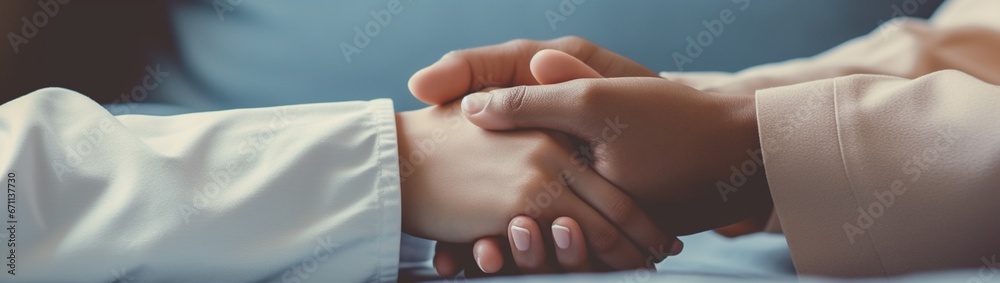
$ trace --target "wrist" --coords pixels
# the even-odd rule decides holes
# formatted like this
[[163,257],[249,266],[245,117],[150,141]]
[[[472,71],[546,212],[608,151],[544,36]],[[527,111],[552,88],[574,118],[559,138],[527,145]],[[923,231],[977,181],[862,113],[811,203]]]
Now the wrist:
[[[740,155],[739,162],[735,163],[741,173],[745,173],[746,181],[740,193],[739,199],[746,202],[744,207],[749,216],[754,216],[771,211],[773,207],[766,175],[762,149],[759,133],[756,104],[756,97],[752,95],[734,95],[725,97],[725,107],[728,119],[728,133],[735,143],[734,151]],[[727,172],[732,171],[731,167],[727,168]]]
[[408,160],[411,150],[411,146],[413,138],[412,119],[411,115],[406,112],[397,112],[395,116],[397,136],[398,164],[401,197],[402,225],[402,231],[411,235],[413,222],[411,217],[407,217],[407,210],[412,208],[413,191],[410,187],[413,182],[407,182],[408,177],[413,174],[414,169]]
[[726,107],[729,119],[733,132],[743,148],[749,149],[757,152],[761,147],[759,135],[755,96],[751,95],[737,95],[735,96],[727,97],[728,102]]
[[407,129],[408,125],[406,121],[407,119],[402,111],[395,113],[395,119],[397,135],[397,147],[398,153],[399,171],[401,186],[403,186],[405,182],[405,178],[404,174],[405,170],[404,166],[406,165],[405,159],[409,154],[410,149],[409,146],[411,138],[410,135],[411,130]]
[[437,141],[435,134],[442,134],[445,125],[441,124],[449,113],[442,110],[455,108],[430,107],[424,109],[395,113],[398,146],[399,174],[401,196],[402,226],[403,232],[420,237],[426,237],[433,224],[433,220],[437,218],[427,213],[435,211],[433,204],[436,200],[428,189],[437,184],[432,177],[439,175],[443,165],[438,157],[442,154],[435,151],[437,144],[428,144],[429,141]]

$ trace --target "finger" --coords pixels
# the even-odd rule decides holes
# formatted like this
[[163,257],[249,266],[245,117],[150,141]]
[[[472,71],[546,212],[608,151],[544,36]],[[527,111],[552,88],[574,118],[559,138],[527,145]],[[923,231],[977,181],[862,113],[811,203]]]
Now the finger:
[[657,77],[656,73],[627,58],[579,37],[569,36],[547,41],[514,40],[502,44],[450,52],[430,66],[419,71],[412,76],[408,84],[410,91],[421,101],[431,104],[441,104],[479,90],[485,86],[510,87],[520,85],[534,85],[538,83],[528,70],[529,61],[536,52],[545,49],[559,50],[579,59],[604,77]]
[[541,231],[535,221],[529,217],[523,216],[517,216],[511,220],[508,229],[508,238],[510,242],[514,262],[523,273],[530,274],[550,273],[554,270],[548,265],[546,245],[543,240]]
[[585,239],[577,222],[569,217],[560,217],[555,220],[551,227],[554,244],[555,242],[556,257],[560,266],[564,271],[573,272],[590,272],[594,270],[590,263]]
[[736,223],[731,224],[726,226],[714,229],[715,232],[726,237],[736,237],[763,231],[767,225],[771,218],[771,211],[764,211],[764,212],[752,215],[749,217]]
[[488,237],[486,238],[482,238],[476,241],[473,246],[473,256],[480,270],[488,274],[491,274],[499,272],[503,266],[504,260],[504,254],[500,243],[500,239],[493,237]]
[[556,84],[537,86],[520,86],[470,94],[462,100],[462,112],[473,123],[482,128],[493,130],[507,130],[521,128],[545,128],[559,131],[574,135],[578,134],[579,130],[588,128],[592,122],[588,120],[595,113],[587,113],[586,104],[594,102],[586,101],[587,97],[593,98],[601,96],[599,87],[607,79],[585,79]]
[[530,62],[530,67],[531,73],[537,82],[541,84],[551,84],[564,82],[576,79],[587,78],[602,78],[601,74],[575,57],[561,51],[551,49],[547,49],[538,52],[533,56]]
[[[662,93],[678,94],[699,91],[672,81],[656,78],[633,78],[613,78],[581,79],[555,84],[532,86],[520,86],[470,94],[462,99],[462,113],[474,124],[482,128],[492,130],[507,130],[527,128],[541,128],[559,131],[584,140],[593,142],[601,140],[611,129],[623,129],[628,126],[627,121],[621,122],[618,116],[641,118],[645,113],[636,113],[634,106],[652,103]],[[628,96],[625,104],[622,99],[624,95]],[[625,107],[631,103],[632,107]]]
[[441,242],[437,242],[435,248],[435,253],[433,259],[433,264],[438,274],[442,277],[448,278],[456,276],[463,268],[460,264],[463,252],[469,249],[462,249],[468,245]]
[[429,104],[442,104],[483,88],[491,86],[500,87],[507,87],[515,85],[533,85],[537,83],[531,75],[527,67],[531,57],[538,49],[536,41],[514,40],[502,44],[470,49],[449,52],[436,62],[429,66],[416,72],[410,79],[408,83],[409,90],[420,100]]
[[660,230],[654,221],[635,203],[631,197],[585,165],[577,165],[577,168],[564,171],[571,174],[566,174],[569,186],[577,196],[596,210],[621,231],[654,262],[658,263],[669,255],[677,239],[669,236]]
[[588,250],[594,254],[596,258],[615,270],[621,270],[653,268],[646,264],[646,256],[615,226],[589,205],[571,192],[576,190],[570,188],[568,192],[561,190],[552,195],[561,199],[552,201],[554,210],[543,210],[567,215],[578,221]]

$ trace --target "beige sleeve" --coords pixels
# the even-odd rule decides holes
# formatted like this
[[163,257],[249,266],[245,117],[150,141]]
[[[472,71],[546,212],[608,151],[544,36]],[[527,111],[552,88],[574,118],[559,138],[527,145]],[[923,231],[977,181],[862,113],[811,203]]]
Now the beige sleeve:
[[1000,1],[952,0],[942,5],[930,20],[899,18],[886,22],[867,35],[856,38],[815,56],[756,66],[736,73],[714,72],[661,72],[662,77],[677,81],[705,91],[739,94],[751,94],[756,90],[854,74],[879,74],[910,78],[916,78],[939,70],[957,69],[990,83],[1000,84],[1000,58],[1000,24],[1000,19],[994,12],[1000,10]]
[[1000,224],[996,221],[997,204],[1000,200],[1000,135],[1000,88],[958,71],[941,71],[912,80],[879,75],[856,75],[758,91],[756,98],[760,133],[767,175],[777,215],[788,242],[796,268],[801,274],[846,277],[881,276],[956,267],[982,267],[986,259],[1000,252]]
[[[1000,11],[1000,1],[951,0],[944,3],[929,20],[899,18],[886,22],[865,36],[856,38],[815,56],[756,66],[736,73],[716,72],[661,72],[662,77],[683,83],[700,90],[728,94],[752,94],[758,90],[856,74],[880,74],[912,79],[942,70],[952,69],[959,70],[989,83],[1000,84],[1000,40],[1000,17],[996,16],[995,11]],[[780,224],[773,214],[764,231],[781,233]]]

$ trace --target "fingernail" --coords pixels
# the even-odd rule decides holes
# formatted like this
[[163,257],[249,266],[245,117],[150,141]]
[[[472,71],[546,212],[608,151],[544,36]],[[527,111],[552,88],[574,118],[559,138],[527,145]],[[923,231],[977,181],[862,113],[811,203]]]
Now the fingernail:
[[479,92],[481,93],[474,93],[466,96],[462,101],[462,107],[463,111],[470,115],[476,114],[482,111],[485,107],[488,102],[489,97],[489,93]]
[[511,227],[511,232],[515,246],[519,251],[527,251],[530,246],[530,231],[524,228],[515,225]]
[[479,256],[477,252],[474,256],[474,259],[477,264],[477,265],[481,271],[488,273],[483,267]]
[[570,245],[571,241],[570,231],[567,227],[555,224],[553,224],[552,229],[553,237],[556,244],[560,249],[568,249]]
[[671,256],[677,255],[680,254],[683,249],[683,244],[684,243],[679,240],[675,240],[670,249],[669,254]]

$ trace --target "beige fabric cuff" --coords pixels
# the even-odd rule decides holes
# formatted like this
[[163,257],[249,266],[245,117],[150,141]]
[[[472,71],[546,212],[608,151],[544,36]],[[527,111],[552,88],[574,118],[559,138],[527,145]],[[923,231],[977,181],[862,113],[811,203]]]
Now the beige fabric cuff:
[[801,274],[846,277],[883,276],[885,271],[870,239],[866,237],[854,237],[853,244],[843,229],[845,223],[853,223],[857,214],[854,210],[857,206],[844,165],[838,131],[834,78],[783,87],[760,90],[756,93],[757,116],[766,172],[777,216],[782,229],[786,236],[797,271]]

